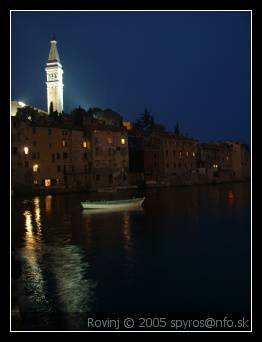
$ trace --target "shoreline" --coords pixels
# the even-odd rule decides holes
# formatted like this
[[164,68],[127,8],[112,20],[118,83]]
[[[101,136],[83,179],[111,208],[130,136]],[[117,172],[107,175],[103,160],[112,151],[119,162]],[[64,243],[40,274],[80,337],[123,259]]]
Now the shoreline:
[[[239,179],[237,180],[219,181],[191,183],[173,184],[146,184],[143,186],[133,185],[116,187],[116,191],[107,191],[107,187],[103,187],[104,191],[99,188],[93,189],[80,189],[56,188],[45,190],[47,189],[36,189],[38,190],[33,189],[15,190],[12,194],[11,198],[15,198],[25,196],[37,196],[60,195],[70,194],[85,193],[99,193],[103,194],[108,193],[114,193],[114,194],[123,192],[132,191],[145,191],[153,189],[171,188],[184,187],[196,186],[217,185],[227,184],[246,183],[251,183],[250,179]],[[113,187],[108,187],[109,189]]]

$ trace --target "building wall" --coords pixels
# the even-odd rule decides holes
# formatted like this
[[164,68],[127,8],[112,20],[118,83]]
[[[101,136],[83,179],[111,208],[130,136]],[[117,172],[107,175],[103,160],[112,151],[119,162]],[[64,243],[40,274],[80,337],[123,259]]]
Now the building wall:
[[95,129],[91,131],[91,153],[92,159],[91,163],[92,167],[92,183],[94,187],[99,187],[121,185],[128,185],[128,179],[129,159],[128,150],[128,139],[127,132],[123,130],[115,131]]
[[162,148],[163,160],[164,172],[165,176],[179,176],[190,177],[196,170],[196,162],[197,146],[197,142],[193,140],[188,139],[173,135],[168,136],[163,139]]

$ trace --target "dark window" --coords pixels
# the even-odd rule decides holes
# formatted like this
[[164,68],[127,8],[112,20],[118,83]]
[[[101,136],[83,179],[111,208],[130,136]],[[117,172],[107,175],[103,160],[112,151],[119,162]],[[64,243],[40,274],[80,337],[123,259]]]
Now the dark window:
[[30,166],[29,165],[28,161],[25,161],[24,166],[26,167]]
[[49,142],[49,148],[53,147],[52,146],[51,142],[50,144]]
[[36,159],[36,153],[32,153],[32,159]]
[[40,159],[40,153],[38,151],[37,155],[37,159]]
[[86,165],[84,165],[84,171],[87,172],[88,172],[88,166]]
[[65,164],[63,168],[64,172],[66,172],[66,166]]
[[36,146],[37,142],[36,144],[36,141],[33,141],[33,146]]
[[97,182],[98,181],[100,180],[100,175],[98,174],[97,173],[95,178]]
[[181,168],[181,163],[180,164],[179,162],[178,167]]
[[98,156],[99,150],[97,147],[95,150],[96,156],[97,154]]
[[176,163],[174,163],[174,168],[176,168]]
[[[84,154],[84,159],[86,160],[88,156],[86,152]],[[109,154],[110,154],[110,153],[109,152]]]
[[169,168],[169,164],[167,162],[166,167],[167,168]]
[[63,159],[67,159],[68,157],[68,153],[64,152],[63,155]]
[[73,165],[71,166],[72,172],[74,172],[74,166]]
[[12,150],[13,154],[17,154],[17,147],[13,147]]
[[59,165],[57,165],[57,171],[60,172],[61,172],[61,166]]
[[49,128],[48,131],[48,135],[51,135],[52,133],[52,129]]
[[166,150],[166,156],[168,156],[168,150]]
[[36,132],[36,127],[32,127],[32,133],[35,134]]
[[120,151],[120,147],[119,146],[115,149],[118,151]]
[[95,143],[98,143],[98,138],[97,137],[94,139]]
[[52,162],[55,162],[55,154],[53,152],[52,157]]
[[57,153],[57,159],[60,159],[60,153]]
[[176,154],[176,151],[174,149],[173,151],[173,155],[175,158]]

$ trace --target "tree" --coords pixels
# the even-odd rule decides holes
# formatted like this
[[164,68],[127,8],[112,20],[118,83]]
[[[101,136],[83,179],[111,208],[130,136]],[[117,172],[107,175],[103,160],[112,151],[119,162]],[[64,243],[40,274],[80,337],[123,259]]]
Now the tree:
[[135,126],[139,129],[143,130],[144,131],[148,131],[153,129],[155,125],[154,118],[146,108],[142,114],[140,114],[140,118],[135,122]]
[[86,114],[86,113],[85,109],[84,109],[79,106],[78,108],[74,109],[71,113],[74,124],[79,126],[83,126],[84,118]]
[[22,120],[27,120],[36,121],[39,116],[39,114],[38,110],[33,108],[30,106],[25,106],[21,108],[19,108],[18,107],[17,112],[16,114],[17,118],[21,119]]
[[175,135],[180,135],[180,130],[178,122],[177,123],[174,130]]
[[53,103],[51,100],[49,108],[49,114],[52,115],[53,113]]

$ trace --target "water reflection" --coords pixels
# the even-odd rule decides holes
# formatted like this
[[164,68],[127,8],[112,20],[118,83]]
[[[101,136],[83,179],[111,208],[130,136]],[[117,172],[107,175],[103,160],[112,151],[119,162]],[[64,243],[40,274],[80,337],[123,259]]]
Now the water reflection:
[[[35,197],[33,201],[34,205],[32,212],[29,210],[24,211],[25,223],[24,248],[21,251],[24,261],[24,282],[25,286],[24,291],[23,306],[23,310],[30,311],[42,311],[82,312],[90,311],[92,298],[92,290],[95,285],[86,275],[89,266],[87,261],[83,260],[84,256],[82,249],[69,241],[65,244],[44,243],[42,232],[41,203],[40,197]],[[46,212],[51,211],[51,196],[47,196],[44,200]],[[48,233],[49,226],[45,226],[45,233]],[[50,287],[53,289],[50,294]]]
[[[134,210],[82,210],[80,202],[87,194],[79,194],[39,197],[32,199],[33,207],[26,208],[21,199],[16,199],[12,229],[16,234],[14,242],[23,252],[24,259],[23,274],[24,291],[28,304],[24,310],[52,312],[105,312],[127,310],[131,312],[184,310],[193,311],[217,310],[226,311],[249,308],[248,296],[250,283],[249,274],[250,186],[241,184],[217,186],[189,187],[179,187],[172,189],[159,189],[146,191],[146,200],[143,208]],[[234,199],[228,198],[229,191],[233,191]]]
[[127,211],[126,210],[123,214],[123,234],[124,240],[128,242],[130,239],[130,213]]
[[25,279],[24,278],[25,288],[25,294],[28,298],[23,298],[23,302],[24,306],[30,306],[41,305],[41,309],[43,309],[47,303],[47,301],[44,287],[45,283],[41,265],[39,258],[39,255],[41,255],[42,244],[41,235],[41,217],[40,215],[39,200],[36,199],[34,208],[36,227],[37,229],[34,233],[34,228],[32,218],[32,213],[28,210],[24,211],[25,223],[25,237],[24,235],[25,244],[24,248],[21,252],[24,259],[24,265],[25,271],[23,275]]
[[45,197],[45,208],[46,214],[47,214],[51,213],[52,207],[52,195],[49,195]]

